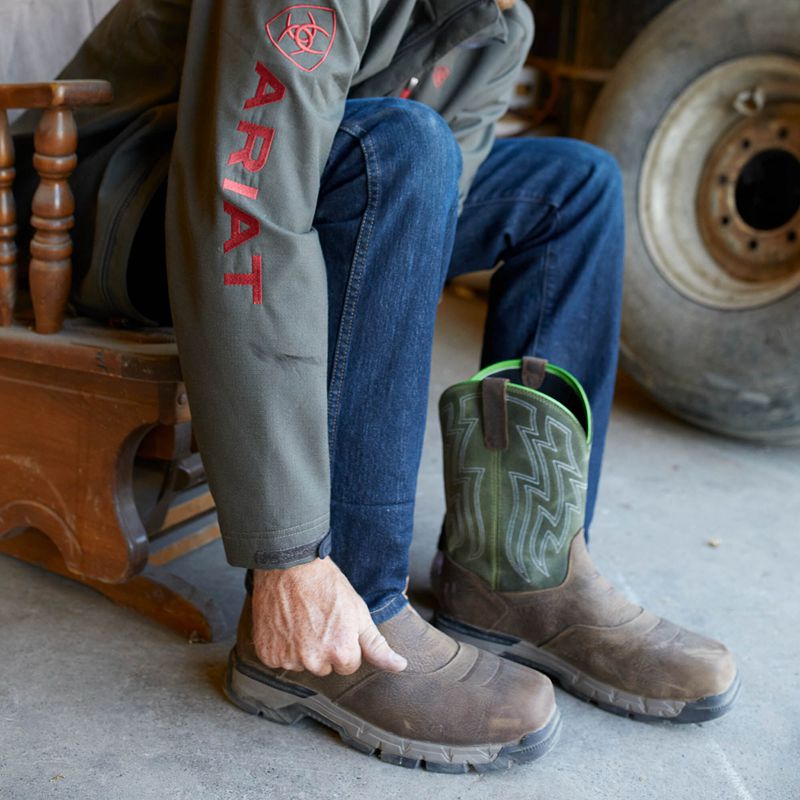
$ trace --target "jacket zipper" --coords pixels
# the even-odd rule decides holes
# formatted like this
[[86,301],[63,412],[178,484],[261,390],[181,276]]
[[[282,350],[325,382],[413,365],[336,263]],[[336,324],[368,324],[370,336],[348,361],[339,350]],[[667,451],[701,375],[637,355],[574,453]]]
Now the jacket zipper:
[[420,81],[418,77],[412,77],[408,82],[405,88],[400,93],[399,97],[403,99],[409,99],[414,91],[417,87]]

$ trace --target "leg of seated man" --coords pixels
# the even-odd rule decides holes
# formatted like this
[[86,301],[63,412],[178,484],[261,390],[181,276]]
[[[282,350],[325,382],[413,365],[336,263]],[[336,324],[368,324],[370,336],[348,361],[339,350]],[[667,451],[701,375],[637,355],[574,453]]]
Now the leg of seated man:
[[460,154],[450,131],[438,115],[416,102],[389,100],[350,100],[324,174],[315,222],[327,264],[329,304],[329,434],[332,474],[332,557],[366,601],[377,623],[392,617],[408,602],[403,595],[408,571],[408,551],[412,535],[414,500],[425,425],[434,321],[455,234]]
[[425,422],[434,318],[450,255],[455,228],[460,155],[452,134],[439,115],[419,103],[389,99],[349,101],[323,176],[315,223],[326,259],[329,301],[329,436],[332,467],[332,557],[363,598],[390,647],[406,659],[409,667],[401,673],[386,672],[364,661],[356,673],[319,676],[307,672],[270,668],[259,662],[253,645],[250,600],[246,602],[229,671],[227,693],[242,708],[280,722],[291,722],[305,715],[326,721],[352,745],[392,763],[449,772],[503,768],[544,755],[556,741],[559,719],[550,682],[541,674],[468,645],[463,647],[425,622],[408,605],[404,594],[413,521],[414,498]]
[[[459,222],[451,275],[503,262],[492,278],[482,360],[484,366],[505,360],[537,355],[574,374],[586,388],[594,418],[594,436],[579,384],[570,378],[556,392],[571,408],[554,401],[548,383],[533,375],[515,375],[499,394],[499,383],[475,382],[446,390],[444,420],[483,415],[485,421],[503,420],[507,434],[496,439],[475,434],[445,437],[448,512],[442,550],[434,565],[438,626],[456,637],[549,672],[571,691],[619,714],[683,722],[698,722],[724,714],[735,701],[739,687],[734,660],[724,646],[650,614],[617,593],[596,571],[586,550],[580,523],[591,518],[614,383],[619,323],[623,243],[621,181],[610,156],[582,142],[551,139],[522,139],[497,142],[479,171]],[[481,493],[465,510],[461,474],[483,475],[494,490]]]
[[592,406],[594,428],[586,522],[588,529],[594,507],[616,373],[622,291],[623,215],[620,177],[611,155],[576,140],[546,138],[499,140],[477,174],[460,219],[449,277],[502,264],[491,279],[489,307],[480,366],[528,354],[548,359],[575,374],[586,390]]

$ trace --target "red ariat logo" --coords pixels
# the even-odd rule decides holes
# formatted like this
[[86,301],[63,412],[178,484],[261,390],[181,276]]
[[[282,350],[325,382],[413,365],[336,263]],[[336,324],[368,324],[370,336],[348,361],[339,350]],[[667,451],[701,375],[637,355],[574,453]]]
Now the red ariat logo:
[[271,41],[286,58],[303,71],[311,72],[317,69],[327,58],[331,50],[336,34],[336,13],[333,9],[314,5],[295,5],[285,9],[266,23],[266,31]]
[[[223,245],[224,254],[238,253],[241,246],[261,235],[261,220],[254,215],[259,207],[255,204],[259,197],[262,187],[258,185],[258,178],[268,163],[276,129],[243,118],[237,123],[236,132],[246,137],[243,146],[237,147],[241,142],[240,138],[226,159],[230,177],[223,177],[222,187],[224,191],[250,201],[249,206],[238,200],[242,208],[223,196],[223,212],[228,215],[230,223],[230,235]],[[287,87],[260,61],[255,64],[255,71],[258,81],[254,95],[243,102],[243,112],[279,104],[287,94]],[[224,273],[223,284],[227,287],[251,287],[253,305],[263,304],[263,271],[262,256],[258,253],[250,253],[251,272],[243,273],[234,271]]]
[[437,89],[442,87],[449,77],[451,73],[450,67],[445,66],[437,66],[433,72],[433,83]]

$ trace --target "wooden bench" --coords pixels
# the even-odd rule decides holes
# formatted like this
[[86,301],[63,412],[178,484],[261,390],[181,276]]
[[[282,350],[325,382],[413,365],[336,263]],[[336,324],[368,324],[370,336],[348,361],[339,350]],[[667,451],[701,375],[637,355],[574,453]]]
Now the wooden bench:
[[[0,85],[0,551],[91,586],[121,605],[129,606],[193,639],[211,640],[223,630],[222,616],[211,598],[169,570],[176,560],[219,538],[217,518],[191,428],[191,418],[173,331],[169,328],[115,328],[68,312],[74,203],[68,180],[76,165],[77,133],[72,108],[111,102],[112,87],[105,81],[65,81],[33,84]],[[16,242],[17,224],[13,192],[15,165],[7,109],[42,109],[34,140],[34,166],[41,180],[32,205],[33,236],[27,275],[19,273]]]

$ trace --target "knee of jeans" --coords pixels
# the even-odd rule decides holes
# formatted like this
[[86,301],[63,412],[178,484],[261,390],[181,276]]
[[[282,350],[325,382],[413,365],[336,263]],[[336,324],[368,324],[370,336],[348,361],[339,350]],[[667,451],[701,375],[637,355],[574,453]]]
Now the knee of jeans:
[[373,145],[380,149],[381,170],[395,168],[405,179],[422,181],[427,191],[440,189],[446,192],[454,191],[457,186],[462,167],[462,155],[454,135],[445,120],[435,111],[425,104],[411,100],[395,98],[384,98],[380,105],[380,111],[370,132]]
[[620,276],[622,271],[621,251],[624,239],[624,203],[622,174],[616,159],[608,152],[592,144],[577,140],[569,140],[565,156],[574,180],[571,193],[573,213],[581,217],[588,215],[595,221],[598,230],[602,230],[604,236],[609,236],[620,246],[620,259],[609,258],[602,259],[606,269],[616,271]]
[[589,143],[583,142],[575,142],[581,150],[582,159],[587,163],[590,177],[590,182],[600,201],[611,213],[622,211],[623,185],[621,170],[614,156],[609,152]]

